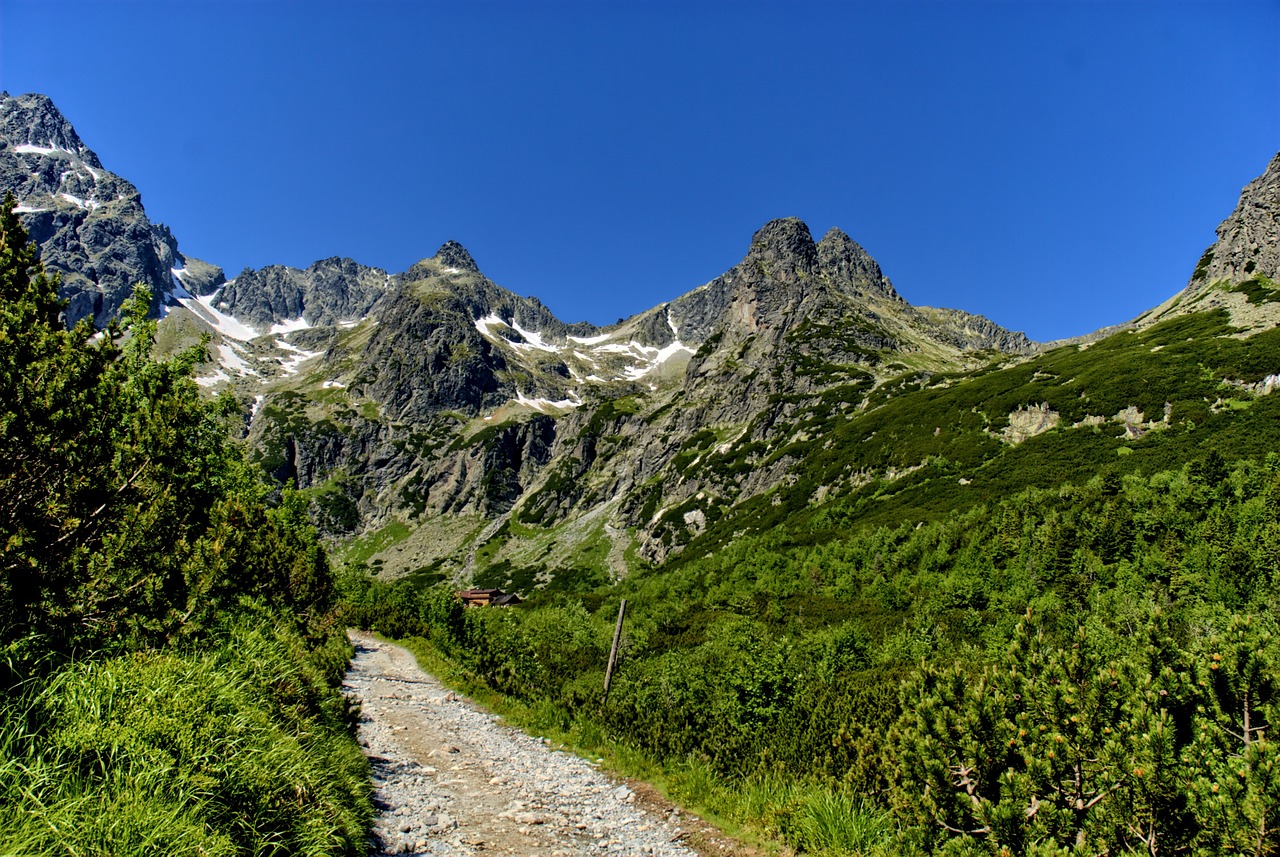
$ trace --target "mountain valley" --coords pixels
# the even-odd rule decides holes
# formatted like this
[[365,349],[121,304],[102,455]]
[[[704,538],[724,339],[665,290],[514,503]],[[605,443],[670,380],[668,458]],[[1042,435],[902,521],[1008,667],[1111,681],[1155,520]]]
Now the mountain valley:
[[[199,383],[240,400],[251,454],[279,483],[291,480],[309,497],[317,524],[341,545],[343,556],[391,576],[406,575],[529,589],[621,578],[699,543],[710,544],[841,497],[880,497],[877,507],[917,519],[998,496],[1024,477],[1022,461],[1049,456],[1062,473],[1123,455],[1131,468],[1193,426],[1219,422],[1272,387],[1280,364],[1256,353],[1274,337],[1275,313],[1277,161],[1248,189],[1181,293],[1130,323],[1073,341],[1043,345],[963,311],[914,307],[901,298],[872,256],[839,229],[815,241],[799,219],[772,220],[753,236],[743,259],[718,278],[608,328],[560,321],[541,303],[494,284],[456,241],[397,275],[335,256],[301,270],[276,265],[228,278],[216,267],[183,255],[168,229],[148,221],[135,188],[107,171],[46,97],[6,95],[0,108],[0,172],[49,269],[61,274],[68,323],[85,317],[104,325],[135,280],[151,288],[162,350],[172,353],[208,337],[211,360],[199,370]],[[1242,353],[1196,380],[1180,370],[1194,356],[1183,333],[1215,337],[1216,350]]]
[[[595,764],[658,783],[672,800],[739,829],[770,852],[877,857],[903,854],[1278,853],[1280,839],[1280,677],[1280,154],[1247,188],[1175,295],[1129,322],[1066,341],[1039,344],[965,311],[910,306],[867,251],[839,229],[816,239],[796,217],[766,222],[723,275],[612,326],[562,322],[539,301],[495,284],[457,241],[397,274],[334,256],[302,269],[274,265],[233,276],[183,253],[168,228],[149,221],[136,188],[107,169],[45,96],[0,96],[0,170],[13,208],[0,213],[0,483],[0,851],[27,854],[173,854],[518,853],[679,852],[670,804],[645,821],[626,806],[635,793],[594,776]],[[470,711],[453,691],[467,692],[537,736],[491,765],[493,715]],[[458,587],[505,588],[520,598],[465,605]],[[402,641],[408,653],[361,635],[353,666],[349,627]],[[454,688],[447,693],[409,667],[410,655]],[[570,765],[555,745],[588,756]]]

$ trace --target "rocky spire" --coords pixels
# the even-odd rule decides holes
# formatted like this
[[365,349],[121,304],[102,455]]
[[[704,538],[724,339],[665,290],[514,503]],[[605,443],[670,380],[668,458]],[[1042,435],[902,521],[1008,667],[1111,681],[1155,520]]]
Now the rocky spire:
[[815,274],[818,266],[818,251],[807,225],[800,219],[792,217],[770,221],[755,233],[743,265],[759,267],[767,277],[783,283],[789,283]]
[[442,245],[434,257],[435,261],[444,266],[472,272],[479,273],[479,269],[470,253],[458,241],[450,240]]
[[0,94],[0,136],[9,146],[21,149],[49,149],[73,155],[85,164],[98,169],[103,168],[97,156],[85,146],[72,126],[47,96],[35,93],[13,96],[5,92]]
[[832,227],[818,244],[817,249],[820,268],[835,286],[852,295],[876,294],[896,301],[902,300],[874,258],[840,229]]
[[63,318],[71,325],[88,316],[100,328],[114,317],[139,281],[150,287],[156,312],[177,286],[196,295],[206,293],[225,281],[221,269],[177,252],[177,241],[168,229],[147,219],[139,192],[132,184],[106,169],[48,97],[40,94],[13,95],[0,94],[0,188],[13,192],[27,232],[38,245],[45,269],[61,276],[60,296],[69,302]]
[[1193,274],[1190,288],[1210,285],[1222,278],[1235,283],[1256,275],[1264,275],[1274,279],[1280,277],[1280,152],[1271,161],[1263,174],[1248,184],[1242,191],[1238,205],[1231,215],[1217,227],[1218,240],[1202,257]]

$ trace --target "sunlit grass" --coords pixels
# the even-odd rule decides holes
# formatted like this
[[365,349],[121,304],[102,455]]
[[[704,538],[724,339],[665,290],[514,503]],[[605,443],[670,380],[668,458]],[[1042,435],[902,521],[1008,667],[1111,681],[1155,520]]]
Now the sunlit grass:
[[0,855],[124,857],[131,855],[332,855],[362,853],[372,811],[367,764],[346,727],[346,712],[340,696],[327,682],[329,652],[313,660],[296,634],[283,626],[258,627],[246,621],[233,628],[221,645],[204,652],[157,651],[68,666],[46,681],[21,688],[0,704]]

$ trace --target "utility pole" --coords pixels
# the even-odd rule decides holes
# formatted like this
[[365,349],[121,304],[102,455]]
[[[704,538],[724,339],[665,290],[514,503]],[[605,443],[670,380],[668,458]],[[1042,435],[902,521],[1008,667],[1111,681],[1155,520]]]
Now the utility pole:
[[607,701],[612,675],[616,665],[619,645],[623,624],[626,604],[626,600],[621,598],[616,625],[606,671],[601,707],[603,709]]

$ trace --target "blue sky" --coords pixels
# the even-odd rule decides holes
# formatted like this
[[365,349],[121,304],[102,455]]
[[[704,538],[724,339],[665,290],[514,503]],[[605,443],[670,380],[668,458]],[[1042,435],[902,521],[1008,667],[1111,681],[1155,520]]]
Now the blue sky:
[[908,301],[975,311],[1042,341],[1077,334],[1129,319],[1181,289],[1240,192],[1280,148],[1280,2],[846,2],[842,3],[648,2],[145,2],[0,0],[0,89],[49,94],[107,166],[139,187],[150,217],[171,225],[184,251],[235,272],[276,262],[298,266],[338,254],[399,272],[452,237],[468,247],[489,277],[518,293],[538,296],[564,320],[609,323],[685,292],[739,262],[754,230],[773,217],[801,216],[817,236],[838,225],[869,250]]

